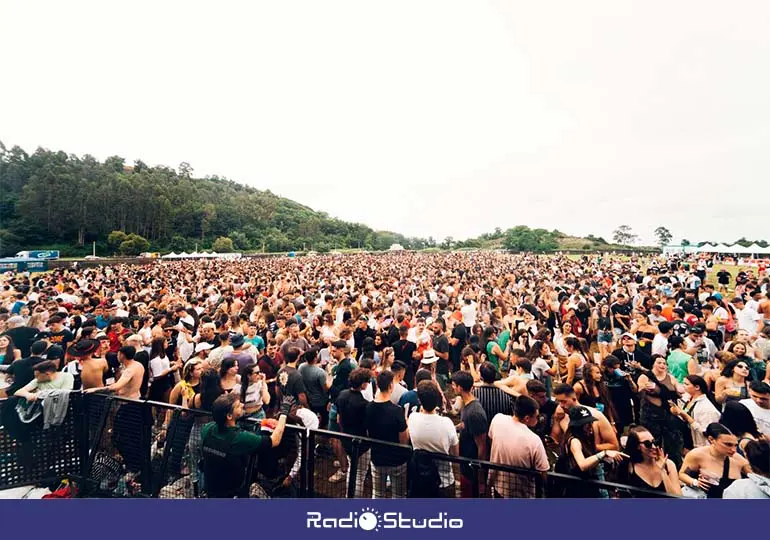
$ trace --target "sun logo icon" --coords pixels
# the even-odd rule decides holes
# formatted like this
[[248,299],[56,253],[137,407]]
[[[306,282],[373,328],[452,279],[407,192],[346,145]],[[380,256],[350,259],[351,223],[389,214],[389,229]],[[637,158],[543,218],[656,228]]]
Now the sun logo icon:
[[379,532],[380,517],[381,517],[378,511],[373,508],[365,507],[362,511],[361,515],[358,518],[358,525],[360,529],[367,531],[372,531]]

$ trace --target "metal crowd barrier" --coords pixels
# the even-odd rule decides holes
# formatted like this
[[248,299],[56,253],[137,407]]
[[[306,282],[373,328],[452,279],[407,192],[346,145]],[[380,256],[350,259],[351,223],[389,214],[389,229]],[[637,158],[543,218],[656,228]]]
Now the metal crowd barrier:
[[[45,430],[42,425],[32,425],[21,431],[4,424],[0,431],[0,489],[36,484],[56,485],[63,477],[78,483],[80,497],[205,498],[204,478],[201,469],[201,427],[211,420],[210,414],[163,403],[131,400],[100,393],[89,394],[71,393],[68,413],[62,425]],[[606,481],[592,480],[551,472],[544,473],[490,462],[415,450],[408,446],[323,430],[312,430],[288,424],[281,445],[259,456],[253,456],[244,475],[243,496],[259,498],[391,498],[435,496],[449,498],[553,498],[578,493],[583,497],[672,497],[666,494]],[[376,467],[370,462],[371,449],[385,450],[396,464],[389,467]],[[15,399],[0,401],[3,419],[14,417]],[[439,472],[435,486],[426,486],[425,470]],[[254,431],[260,429],[257,421],[245,420],[242,427]],[[292,469],[296,473],[291,481],[283,482]]]

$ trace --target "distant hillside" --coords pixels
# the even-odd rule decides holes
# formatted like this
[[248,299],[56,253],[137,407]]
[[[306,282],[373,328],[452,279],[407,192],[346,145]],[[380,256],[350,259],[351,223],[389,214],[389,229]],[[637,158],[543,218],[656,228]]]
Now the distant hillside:
[[182,163],[176,170],[163,166],[151,167],[140,161],[127,166],[122,158],[114,156],[100,162],[90,155],[81,156],[41,149],[30,155],[17,146],[8,150],[0,142],[0,254],[11,255],[22,249],[38,248],[61,249],[63,257],[89,254],[94,240],[100,255],[115,253],[135,254],[141,251],[189,251],[206,249],[277,252],[302,249],[322,251],[357,248],[383,251],[396,242],[408,249],[420,249],[430,246],[429,241],[385,231],[375,231],[362,224],[345,222],[285,198],[219,177],[193,178],[190,164]]

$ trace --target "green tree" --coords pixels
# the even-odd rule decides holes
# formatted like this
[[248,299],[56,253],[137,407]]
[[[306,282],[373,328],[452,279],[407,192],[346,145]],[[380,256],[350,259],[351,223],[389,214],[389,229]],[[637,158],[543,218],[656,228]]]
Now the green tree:
[[127,240],[127,236],[125,232],[118,230],[116,230],[111,232],[108,236],[108,243],[110,247],[115,248],[119,246],[125,241]]
[[150,244],[148,240],[136,234],[131,234],[125,237],[127,238],[119,245],[119,252],[123,255],[135,256],[143,252],[147,252],[150,248]]
[[228,235],[231,240],[232,238],[233,245],[235,250],[244,251],[251,249],[251,244],[246,234],[242,232],[238,231],[231,231]]
[[658,244],[662,247],[668,245],[672,238],[672,234],[666,227],[660,226],[655,229],[654,233],[658,240]]
[[637,234],[634,234],[630,226],[626,225],[620,225],[613,233],[613,239],[615,243],[622,245],[629,245],[635,242],[637,238]]
[[218,237],[212,245],[212,249],[217,252],[222,253],[229,253],[235,250],[232,238],[226,237]]
[[187,240],[183,237],[179,235],[174,235],[171,240],[169,247],[172,252],[183,252],[187,250]]
[[691,245],[691,243],[689,240],[685,239],[684,238],[681,242],[681,244],[683,247],[687,247]]

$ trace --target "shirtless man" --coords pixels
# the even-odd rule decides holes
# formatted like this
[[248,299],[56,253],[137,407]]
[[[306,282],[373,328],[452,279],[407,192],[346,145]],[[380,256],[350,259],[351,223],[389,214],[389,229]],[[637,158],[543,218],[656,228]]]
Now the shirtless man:
[[[118,353],[118,357],[121,367],[121,375],[117,382],[106,386],[107,391],[114,392],[119,396],[132,399],[140,399],[141,395],[140,391],[144,374],[144,367],[133,359],[137,350],[131,346],[124,346],[119,349]],[[85,391],[92,392],[97,390],[97,388],[93,388]]]
[[770,325],[770,293],[768,293],[768,297],[760,301],[757,310],[762,317],[765,325]]
[[[573,388],[566,384],[559,384],[553,391],[554,397],[559,404],[553,416],[553,425],[551,433],[551,437],[557,442],[561,442],[561,436],[566,432],[569,422],[569,418],[567,411],[571,408],[577,406],[583,406],[578,401]],[[614,429],[604,414],[595,408],[590,407],[586,407],[598,421],[594,430],[596,441],[596,451],[609,450],[620,450],[618,439]]]
[[80,377],[81,388],[84,390],[104,388],[104,377],[109,369],[106,359],[93,356],[100,347],[100,342],[95,340],[81,340],[68,348],[68,355],[75,359],[66,365],[63,371],[71,373],[75,377],[77,386],[77,378]]

